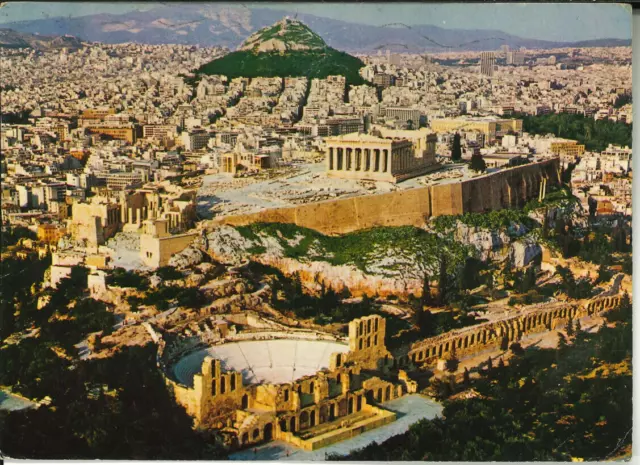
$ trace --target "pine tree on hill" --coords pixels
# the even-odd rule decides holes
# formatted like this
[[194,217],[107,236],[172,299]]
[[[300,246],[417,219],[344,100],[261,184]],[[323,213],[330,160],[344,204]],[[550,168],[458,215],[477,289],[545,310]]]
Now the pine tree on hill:
[[459,133],[456,133],[453,138],[451,148],[451,160],[455,162],[461,161],[462,157],[461,138]]
[[481,154],[474,154],[471,158],[470,168],[475,171],[478,172],[485,172],[486,170],[486,163],[483,158]]

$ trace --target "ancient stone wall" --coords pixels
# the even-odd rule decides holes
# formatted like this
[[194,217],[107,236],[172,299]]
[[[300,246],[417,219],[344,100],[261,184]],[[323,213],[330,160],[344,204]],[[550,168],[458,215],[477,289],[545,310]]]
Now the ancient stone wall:
[[423,225],[426,219],[434,216],[463,214],[469,212],[481,212],[498,209],[522,206],[527,201],[535,198],[539,195],[542,179],[546,179],[548,186],[559,184],[559,159],[552,159],[506,169],[494,173],[464,181],[417,188],[383,194],[371,195],[313,203],[292,207],[269,209],[247,215],[232,215],[213,220],[210,225],[225,224],[237,226],[260,222],[270,222],[291,223],[316,230],[326,234],[341,234],[379,226]]
[[619,304],[621,296],[612,296],[581,302],[563,303],[552,305],[541,305],[536,308],[526,310],[510,317],[497,321],[485,323],[453,331],[417,342],[408,347],[394,353],[394,366],[399,367],[435,366],[438,360],[454,356],[461,358],[510,344],[521,339],[523,335],[554,330],[567,324],[568,320],[594,315],[612,309]]

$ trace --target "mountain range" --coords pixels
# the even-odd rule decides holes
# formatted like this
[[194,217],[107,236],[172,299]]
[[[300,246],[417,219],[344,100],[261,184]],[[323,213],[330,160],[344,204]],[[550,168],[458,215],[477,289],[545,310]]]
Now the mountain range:
[[19,32],[9,29],[0,28],[0,48],[31,48],[42,51],[62,48],[75,49],[82,47],[82,42],[75,37],[69,36],[46,36],[35,34],[25,33]]
[[631,40],[609,39],[599,39],[572,43],[523,38],[496,30],[447,29],[431,25],[410,26],[399,23],[377,26],[354,23],[305,14],[261,8],[194,3],[190,4],[167,4],[145,11],[138,11],[121,14],[100,14],[78,17],[61,17],[6,23],[2,26],[23,33],[36,33],[42,35],[71,35],[85,41],[109,43],[184,44],[207,46],[219,46],[234,49],[254,32],[278,21],[286,15],[300,19],[325,40],[328,46],[351,52],[373,52],[387,49],[397,52],[430,52],[460,50],[496,50],[502,45],[508,45],[513,48],[522,47],[544,49],[562,47],[619,46],[630,45]]

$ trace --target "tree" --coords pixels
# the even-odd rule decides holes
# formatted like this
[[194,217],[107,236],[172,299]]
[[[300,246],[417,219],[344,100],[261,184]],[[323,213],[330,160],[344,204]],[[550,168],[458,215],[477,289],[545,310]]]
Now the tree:
[[459,133],[456,133],[453,137],[451,148],[451,160],[455,162],[461,161],[462,157],[461,138]]
[[486,170],[486,163],[483,158],[481,154],[477,153],[479,154],[473,154],[471,158],[470,168],[475,171],[478,172],[485,172]]
[[423,280],[421,300],[422,306],[428,306],[432,304],[430,285],[430,278],[429,274],[425,272]]
[[515,342],[511,344],[510,348],[511,352],[515,355],[520,355],[524,354],[524,350],[519,342]]
[[612,275],[605,264],[601,263],[598,269],[598,275],[596,280],[596,284],[599,283],[603,283],[607,282],[611,279]]
[[452,350],[449,357],[446,361],[446,370],[452,373],[456,371],[458,368],[459,364],[459,360],[457,357],[455,350]]
[[442,253],[440,257],[439,277],[438,284],[438,295],[439,303],[442,307],[446,302],[446,295],[449,287],[447,271],[447,257],[445,253]]
[[548,210],[548,206],[545,210],[543,219],[542,232],[542,238],[546,240],[549,236],[549,225]]
[[575,332],[573,324],[573,319],[569,319],[565,329],[567,336],[571,338],[575,335]]
[[510,253],[505,263],[502,272],[503,282],[503,286],[506,290],[511,287],[510,281],[512,281],[514,276],[512,271],[513,267],[513,258]]

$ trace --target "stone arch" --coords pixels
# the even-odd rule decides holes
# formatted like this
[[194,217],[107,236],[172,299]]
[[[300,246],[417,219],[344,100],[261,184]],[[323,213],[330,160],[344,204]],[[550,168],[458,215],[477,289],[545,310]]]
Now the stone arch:
[[298,423],[301,430],[306,428],[307,426],[308,428],[309,418],[309,413],[306,411],[304,411],[300,414]]
[[246,444],[249,442],[249,435],[246,431],[242,436],[241,444],[245,445]]
[[324,405],[320,407],[319,412],[319,423],[324,423],[328,421],[329,417],[329,409],[327,405]]
[[253,431],[252,436],[252,438],[254,441],[258,439],[260,435],[260,431],[259,428],[255,428]]
[[348,414],[348,402],[346,398],[342,398],[338,403],[338,415],[336,416],[344,416]]
[[263,433],[263,440],[268,441],[272,440],[273,436],[273,424],[271,423],[267,423],[264,428]]
[[286,419],[281,419],[279,423],[280,430],[284,432],[288,431],[287,430],[287,423]]

